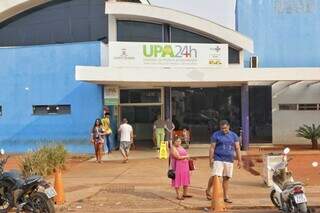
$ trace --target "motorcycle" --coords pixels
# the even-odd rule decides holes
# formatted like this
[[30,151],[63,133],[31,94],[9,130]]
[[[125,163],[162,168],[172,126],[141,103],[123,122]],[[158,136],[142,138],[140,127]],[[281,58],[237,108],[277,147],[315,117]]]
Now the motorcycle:
[[[33,176],[25,178],[20,172],[11,170],[12,171],[4,172],[4,167],[8,160],[10,156],[6,156],[6,157],[0,160],[0,213],[4,213],[9,212],[12,208],[16,208],[16,212],[48,213],[55,213],[54,205],[52,199],[56,194],[56,192],[53,187],[40,176]],[[4,151],[2,148],[0,151],[0,156],[5,156]]]
[[270,195],[270,198],[275,207],[281,211],[287,213],[309,213],[310,211],[307,205],[307,199],[304,190],[303,183],[294,181],[291,171],[288,171],[288,160],[287,156],[291,150],[289,148],[285,148],[283,152],[283,158],[281,162],[272,168],[268,168],[273,172],[272,178],[273,182]]

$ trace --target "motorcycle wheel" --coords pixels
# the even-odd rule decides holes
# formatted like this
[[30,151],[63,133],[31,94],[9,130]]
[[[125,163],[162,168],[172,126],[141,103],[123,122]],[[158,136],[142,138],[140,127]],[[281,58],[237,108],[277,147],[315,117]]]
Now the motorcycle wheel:
[[301,204],[297,204],[296,209],[297,207],[297,212],[300,213],[308,213],[308,211],[309,213],[308,208],[306,203],[299,203]]
[[12,204],[12,200],[13,200],[11,196],[8,194],[5,195],[5,196],[1,194],[0,197],[0,213],[6,213],[10,211],[10,208],[11,210],[13,206]]
[[32,207],[34,211],[32,212],[37,213],[53,213],[55,212],[54,205],[52,200],[48,198],[46,194],[42,192],[37,192],[35,193],[34,193],[30,196],[31,202]]
[[270,194],[270,198],[273,204],[276,208],[280,209],[279,201],[277,200],[275,195],[276,193],[275,189],[274,191],[273,189]]
[[9,212],[12,207],[12,206],[9,199],[5,197],[4,198],[1,194],[0,203],[0,213],[5,213]]

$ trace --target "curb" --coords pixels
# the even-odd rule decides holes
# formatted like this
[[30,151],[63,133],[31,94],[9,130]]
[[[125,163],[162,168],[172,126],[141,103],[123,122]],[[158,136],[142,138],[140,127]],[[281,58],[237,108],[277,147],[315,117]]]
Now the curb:
[[[232,210],[251,210],[258,209],[256,210],[272,209],[276,209],[276,207],[272,206],[230,206],[226,208]],[[203,207],[190,207],[182,205],[185,209],[192,210],[198,210],[211,209],[211,206]],[[314,209],[320,208],[320,205],[311,205],[313,206],[308,206],[309,208]]]

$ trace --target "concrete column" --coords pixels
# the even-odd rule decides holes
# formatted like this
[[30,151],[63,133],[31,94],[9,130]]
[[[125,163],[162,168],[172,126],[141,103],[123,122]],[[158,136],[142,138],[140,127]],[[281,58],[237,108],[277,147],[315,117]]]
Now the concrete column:
[[165,119],[169,117],[171,120],[172,118],[172,100],[171,91],[171,87],[165,87],[164,90],[164,109]]
[[108,15],[108,21],[107,25],[108,29],[108,38],[109,42],[112,41],[117,41],[117,25],[116,18],[112,15]]
[[245,151],[246,150],[249,148],[249,138],[250,140],[249,133],[250,129],[249,128],[249,86],[247,85],[242,85],[241,90],[241,108],[242,114],[241,118],[242,122],[242,147]]

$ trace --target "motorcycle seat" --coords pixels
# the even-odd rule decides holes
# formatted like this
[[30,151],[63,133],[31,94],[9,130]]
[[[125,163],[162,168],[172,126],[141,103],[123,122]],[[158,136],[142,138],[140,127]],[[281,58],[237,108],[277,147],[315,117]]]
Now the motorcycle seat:
[[6,172],[3,173],[3,177],[12,179],[14,180],[16,185],[19,187],[21,187],[24,183],[24,181],[22,177],[21,173],[15,170],[10,170],[12,171]]
[[302,183],[300,182],[288,182],[284,184],[283,188],[285,189],[286,188],[293,187],[298,185],[302,185]]
[[26,183],[27,185],[41,180],[41,177],[39,176],[31,176],[26,179]]

